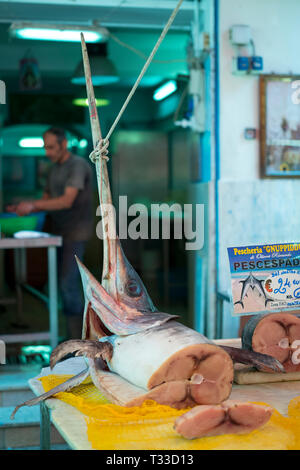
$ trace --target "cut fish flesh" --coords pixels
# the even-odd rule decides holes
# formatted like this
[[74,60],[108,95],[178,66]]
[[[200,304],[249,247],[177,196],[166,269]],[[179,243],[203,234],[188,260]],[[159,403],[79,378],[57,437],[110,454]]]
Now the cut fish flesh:
[[111,359],[107,361],[109,369],[133,384],[147,391],[151,391],[157,402],[181,408],[203,403],[219,403],[228,398],[231,391],[233,379],[233,362],[225,350],[209,341],[205,336],[175,321],[170,321],[160,326],[131,335],[121,337],[114,335],[103,338],[98,342],[110,342],[113,347],[113,353]]
[[[270,314],[253,316],[245,325],[242,334],[242,347],[251,350],[271,356],[280,361],[286,372],[293,372],[300,371],[300,317],[295,314],[289,313],[272,313]],[[265,368],[265,371],[272,372],[269,368]]]
[[219,405],[203,405],[197,406],[187,412],[176,419],[174,425],[175,432],[188,439],[193,439],[203,437],[215,436],[225,434],[238,434],[247,433],[262,426],[268,422],[271,416],[273,411],[271,407],[259,405],[248,402],[240,402],[228,400]]

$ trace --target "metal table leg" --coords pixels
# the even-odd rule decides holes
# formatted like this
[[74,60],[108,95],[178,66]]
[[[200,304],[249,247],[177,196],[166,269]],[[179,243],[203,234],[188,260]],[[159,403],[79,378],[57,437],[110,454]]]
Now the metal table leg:
[[48,276],[49,298],[49,302],[48,304],[50,316],[50,344],[52,349],[56,347],[58,343],[58,304],[57,281],[57,252],[55,246],[48,246]]
[[50,427],[51,423],[50,418],[50,411],[49,409],[44,402],[41,402],[40,405],[40,449],[43,450],[50,450],[51,445],[50,444]]

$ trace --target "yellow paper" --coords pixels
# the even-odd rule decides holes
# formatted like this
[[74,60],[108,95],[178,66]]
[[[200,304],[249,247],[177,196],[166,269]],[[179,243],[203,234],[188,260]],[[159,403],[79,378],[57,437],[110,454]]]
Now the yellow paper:
[[[246,434],[229,434],[213,437],[206,437],[190,440],[181,437],[173,430],[174,420],[188,410],[179,410],[148,400],[138,407],[127,407],[111,404],[94,385],[89,378],[80,385],[67,392],[58,393],[55,397],[75,407],[86,416],[88,438],[93,448],[99,450],[216,450],[300,450],[300,396],[292,400],[289,405],[289,416],[285,417],[275,409],[270,420],[263,427]],[[47,391],[71,377],[70,375],[48,375],[40,378],[45,391]],[[263,405],[267,403],[258,403]]]

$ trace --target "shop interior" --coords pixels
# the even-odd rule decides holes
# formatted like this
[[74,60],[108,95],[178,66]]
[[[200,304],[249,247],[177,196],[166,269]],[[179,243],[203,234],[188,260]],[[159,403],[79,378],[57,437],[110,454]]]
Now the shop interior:
[[[142,75],[143,70],[178,4],[176,0],[34,0],[0,1],[0,241],[16,239],[15,234],[24,231],[52,234],[47,210],[20,216],[7,210],[10,205],[42,198],[51,164],[45,153],[43,135],[52,126],[66,129],[69,151],[85,160],[92,167],[93,205],[93,229],[82,262],[100,284],[104,259],[103,240],[98,230],[101,224],[99,192],[99,175],[90,157],[95,147],[83,65],[80,32],[84,33],[102,138],[109,136],[107,168],[120,242],[126,257],[142,280],[157,311],[178,316],[178,321],[212,340],[240,339],[243,328],[253,312],[245,312],[242,294],[239,308],[234,306],[228,248],[299,242],[298,204],[300,165],[300,133],[298,27],[300,4],[295,0],[184,0]],[[5,369],[13,382],[21,384],[48,363],[53,346],[68,339],[60,292],[56,290],[57,276],[49,267],[50,260],[47,246],[0,249],[0,338],[5,344]],[[27,440],[21,435],[2,445],[13,448],[35,447],[35,440]],[[11,407],[14,402],[0,394],[0,407]],[[132,92],[131,96],[117,123],[116,118]],[[59,438],[57,448],[66,448]],[[153,223],[159,231],[153,236]]]

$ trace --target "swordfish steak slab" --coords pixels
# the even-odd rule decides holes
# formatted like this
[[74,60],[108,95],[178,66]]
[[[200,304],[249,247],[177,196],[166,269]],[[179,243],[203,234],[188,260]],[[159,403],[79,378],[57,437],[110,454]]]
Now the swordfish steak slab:
[[[256,429],[261,427],[268,422],[274,410],[270,406],[260,405],[249,402],[243,402],[227,400],[219,404],[198,405],[194,407],[175,419],[173,427],[176,433],[187,439],[191,439],[212,436],[227,434],[241,434],[248,433]],[[89,359],[90,368],[89,369],[94,382],[97,387],[111,402],[121,406],[131,407],[140,405],[146,400],[152,399],[162,404],[170,404],[170,396],[174,397],[174,391],[172,390],[173,382],[165,383],[166,393],[162,393],[161,386],[155,387],[148,392],[128,382],[117,374],[97,368],[97,360]],[[183,406],[177,406],[178,410]],[[170,394],[167,393],[169,387]]]
[[[151,398],[161,404],[166,404],[179,409],[202,404],[220,403],[228,397],[231,391],[234,372],[232,360],[227,352],[220,347],[212,343],[201,334],[174,321],[170,321],[160,326],[131,335],[121,337],[116,335],[101,338],[100,342],[111,342],[113,349],[112,357],[107,362],[109,369],[132,384],[143,390],[147,395],[145,399]],[[95,367],[93,373],[98,374]]]
[[[248,349],[274,357],[281,362],[286,372],[295,372],[300,371],[300,317],[290,313],[273,313],[264,315],[257,315],[251,318],[246,324],[242,333],[242,347]],[[266,372],[272,372],[271,370],[265,369]]]
[[174,428],[177,433],[188,439],[221,435],[224,434],[241,434],[248,433],[262,426],[268,422],[273,412],[272,407],[259,405],[248,402],[240,402],[228,400],[219,405],[207,405],[197,406],[176,419],[174,424]]

